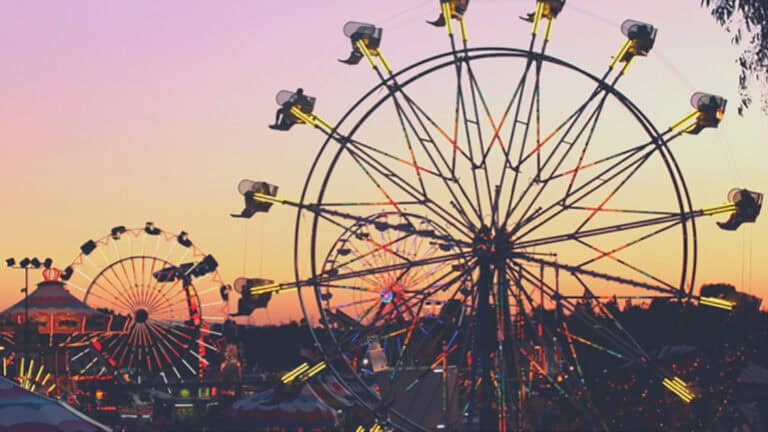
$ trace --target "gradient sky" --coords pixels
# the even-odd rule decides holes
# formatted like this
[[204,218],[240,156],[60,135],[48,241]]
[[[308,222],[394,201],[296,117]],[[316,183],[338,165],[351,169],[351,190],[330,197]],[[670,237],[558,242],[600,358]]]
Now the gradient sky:
[[[297,128],[288,135],[267,129],[275,114],[274,93],[299,86],[318,98],[317,111],[332,122],[377,80],[367,67],[350,68],[335,61],[349,52],[349,42],[340,31],[346,20],[369,21],[385,28],[383,47],[394,69],[448,49],[444,33],[423,23],[437,16],[438,1],[395,0],[382,3],[345,0],[280,2],[254,1],[203,2],[193,1],[79,1],[57,2],[0,0],[0,112],[1,172],[0,255],[52,257],[61,268],[73,260],[85,239],[103,237],[113,225],[140,227],[148,220],[169,231],[187,230],[197,246],[218,258],[221,274],[227,282],[243,274],[279,280],[291,280],[294,209],[277,207],[248,221],[229,218],[229,212],[239,210],[243,201],[234,188],[242,177],[280,184],[282,196],[297,198],[321,138],[307,128]],[[621,88],[659,127],[672,123],[689,111],[688,98],[697,89],[729,98],[729,111],[720,128],[673,145],[696,208],[720,204],[731,186],[767,191],[768,173],[764,165],[768,120],[754,107],[741,118],[737,114],[737,50],[729,44],[730,38],[699,5],[699,1],[673,2],[665,1],[571,0],[557,21],[549,52],[599,74],[624,40],[617,28],[626,17],[651,22],[660,29],[656,45],[649,57],[636,61]],[[768,225],[763,221],[729,234],[714,226],[715,218],[699,221],[699,273],[697,284],[724,281],[761,296],[768,295],[768,246]],[[534,1],[475,0],[466,16],[472,46],[526,46],[530,27],[516,18],[533,9]],[[268,312],[256,311],[251,322],[280,322],[301,317],[295,294],[276,295]],[[24,273],[0,268],[0,309],[20,300]]]

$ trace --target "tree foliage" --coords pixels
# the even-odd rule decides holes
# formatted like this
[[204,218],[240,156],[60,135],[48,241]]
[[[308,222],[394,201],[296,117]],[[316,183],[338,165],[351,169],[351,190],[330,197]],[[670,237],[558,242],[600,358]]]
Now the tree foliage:
[[768,0],[701,0],[701,5],[709,9],[712,15],[719,24],[732,34],[732,43],[742,49],[737,61],[741,69],[739,76],[739,93],[741,97],[738,109],[739,115],[743,114],[743,110],[749,107],[753,102],[750,89],[751,84],[756,84],[761,94],[761,106],[764,113],[768,114]]

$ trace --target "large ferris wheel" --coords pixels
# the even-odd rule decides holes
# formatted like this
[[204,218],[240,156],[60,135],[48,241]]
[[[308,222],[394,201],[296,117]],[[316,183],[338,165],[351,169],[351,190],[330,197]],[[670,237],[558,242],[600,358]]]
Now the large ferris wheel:
[[[734,305],[723,299],[693,296],[696,271],[696,219],[706,216],[729,214],[720,227],[729,231],[758,217],[763,195],[743,189],[730,191],[727,204],[695,209],[672,149],[678,140],[692,139],[705,129],[719,126],[727,101],[716,95],[697,93],[691,97],[692,111],[663,129],[618,89],[634,61],[652,51],[657,31],[652,24],[629,20],[620,27],[625,40],[601,76],[546,53],[556,17],[564,9],[564,0],[539,0],[534,12],[522,17],[532,25],[529,49],[470,47],[465,15],[469,1],[442,0],[440,17],[431,24],[446,28],[451,49],[395,71],[382,52],[382,29],[368,23],[350,22],[343,29],[353,46],[347,64],[369,63],[379,81],[333,125],[315,112],[317,100],[300,89],[278,93],[279,108],[273,129],[287,131],[298,125],[309,125],[324,137],[298,201],[276,197],[276,188],[244,191],[246,207],[277,203],[297,207],[295,242],[296,284],[306,318],[323,326],[314,333],[328,366],[381,421],[402,429],[514,430],[535,428],[530,406],[541,398],[569,406],[583,428],[604,430],[606,422],[584,381],[590,365],[580,363],[574,344],[584,344],[620,362],[639,366],[657,383],[688,404],[698,396],[692,384],[654,364],[649,355],[597,299],[609,297],[669,298],[727,309]],[[258,288],[254,295],[285,289],[285,285]],[[559,315],[580,323],[577,335]],[[555,318],[546,317],[545,309],[555,310]]]

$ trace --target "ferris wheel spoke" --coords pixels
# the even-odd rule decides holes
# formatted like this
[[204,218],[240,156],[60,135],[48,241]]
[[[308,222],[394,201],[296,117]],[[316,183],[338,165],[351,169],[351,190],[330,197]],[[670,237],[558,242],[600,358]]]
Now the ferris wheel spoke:
[[[444,182],[453,180],[455,176],[449,176],[444,173],[444,168],[451,172],[451,166],[447,162],[437,146],[434,145],[436,153],[442,157],[443,163],[442,167],[435,158],[426,145],[428,143],[435,143],[423,122],[418,116],[417,111],[411,106],[413,112],[422,127],[420,132],[414,121],[408,114],[397,97],[396,93],[390,92],[398,117],[402,123],[405,140],[407,149],[410,154],[410,162],[404,158],[395,156],[377,149],[377,146],[365,144],[358,139],[353,140],[346,137],[342,139],[347,141],[352,144],[356,145],[359,149],[364,148],[386,156],[413,168],[422,188],[422,192],[426,195],[426,187],[423,183],[422,173],[427,173]],[[416,162],[416,154],[413,148],[410,136],[411,134],[415,137],[431,163],[432,168],[428,168]],[[408,96],[402,96],[408,104]],[[449,185],[445,184],[447,188],[451,189]],[[426,134],[426,138],[421,136]]]
[[[568,188],[563,199],[566,200],[571,194],[571,190],[575,182],[576,174],[595,167],[599,167],[606,163],[621,157],[632,156],[641,152],[651,146],[655,145],[655,140],[651,140],[642,144],[619,151],[610,155],[599,158],[586,163],[582,160],[578,162],[575,168],[564,170],[558,173],[554,173],[543,181],[547,182],[563,178],[570,178]],[[594,177],[585,183],[594,182]]]
[[677,296],[681,295],[681,289],[670,289],[666,287],[652,284],[626,277],[613,275],[569,265],[534,257],[529,255],[521,254],[514,254],[514,258],[524,261],[537,263],[552,268],[556,268],[574,274],[596,278],[611,282],[615,282],[624,285],[654,291],[660,292],[665,294]]
[[[485,147],[480,119],[480,111],[478,105],[478,98],[483,107],[485,115],[489,118],[492,128],[496,131],[498,130],[486,102],[470,61],[466,58],[465,62],[471,98],[471,111],[473,118],[469,118],[465,95],[461,94],[461,110],[468,150],[472,165],[471,169],[473,186],[480,220],[484,220],[483,205],[483,197],[487,195],[486,199],[489,206],[493,201],[488,164],[485,163],[484,155]],[[473,144],[473,128],[476,139],[476,144]],[[478,170],[482,170],[482,174],[478,175]],[[476,152],[479,161],[476,161]],[[456,77],[460,84],[460,78]],[[504,144],[500,141],[500,146]]]
[[[544,220],[530,228],[521,237],[539,228],[559,215],[572,208],[578,203],[592,196],[623,174],[627,175],[616,189],[615,195],[648,160],[660,150],[657,139],[655,138],[645,143],[600,159],[591,163],[582,165],[580,169],[584,169],[619,158],[621,158],[605,169],[591,177],[574,189],[570,183],[566,194],[562,199],[551,204],[542,211],[538,209],[534,214],[521,218],[522,225],[527,225],[538,219]],[[600,206],[591,208],[592,214],[587,217],[587,221],[598,212],[603,211],[603,207],[613,197],[610,193]],[[546,183],[561,177],[565,174],[573,174],[573,170],[567,170],[560,174],[551,177]],[[680,135],[679,133],[667,138],[665,142],[668,143]],[[558,209],[552,214],[547,214],[554,209]],[[533,206],[534,200],[529,207],[529,211]]]
[[[481,101],[484,107],[494,129],[494,133],[483,152],[481,164],[486,165],[488,158],[493,147],[494,143],[498,143],[504,156],[505,169],[514,167],[510,158],[510,153],[519,119],[519,115],[522,108],[522,102],[525,89],[531,67],[533,63],[533,58],[529,55],[525,67],[512,95],[503,112],[497,125],[493,121],[490,112],[480,91]],[[514,109],[510,134],[510,138],[505,147],[503,141],[500,136],[501,130],[513,109]],[[474,84],[479,88],[476,79]]]
[[[358,258],[362,259],[362,268],[374,268],[380,265],[380,264],[371,260],[374,258],[372,253],[367,253],[365,254],[361,254]],[[350,265],[358,263],[359,259],[353,259],[337,265],[335,261],[332,263],[326,263],[332,265],[331,269],[326,270],[326,272],[330,270],[336,271],[339,269],[343,269],[349,267],[348,271],[354,271],[353,269],[358,267],[350,267]],[[360,278],[373,286],[381,285],[383,282],[382,278],[384,274],[377,274],[372,278],[365,276]],[[352,249],[357,250],[356,246],[352,246]]]
[[[378,266],[377,262],[372,261],[367,258],[372,258],[373,253],[378,252],[382,248],[377,248],[363,253],[359,253],[359,256],[351,260],[345,262],[340,265],[333,267],[336,269],[343,268],[350,264],[350,263],[358,261],[359,258],[366,258],[363,263],[364,267],[369,268]],[[408,238],[411,237],[415,239],[421,239],[416,236],[406,235],[392,241],[385,243],[385,244],[390,245],[394,244],[397,249],[397,245],[403,245]],[[403,255],[408,253],[403,251],[395,255],[403,261],[409,262],[414,260]],[[429,251],[414,259],[418,260],[427,258],[431,250],[427,250]],[[356,251],[358,251],[356,245],[352,243],[351,247]],[[390,262],[382,264],[396,264],[391,262]],[[384,241],[383,236],[381,241]]]
[[[461,182],[457,181],[456,163],[455,154],[460,154],[464,162],[470,167],[474,167],[474,161],[458,144],[458,117],[455,118],[453,136],[451,137],[432,119],[422,107],[401,90],[402,94],[418,122],[419,128],[409,120],[412,132],[417,138],[422,149],[428,157],[434,169],[443,174],[443,168],[451,173],[450,177],[443,175],[442,184],[451,195],[454,202],[461,207],[461,211],[480,218],[480,210]],[[436,129],[443,138],[451,144],[452,157],[450,163],[425,123],[429,124]],[[466,212],[463,207],[468,207],[471,212]]]
[[[417,110],[408,102],[409,98],[405,94],[401,87],[398,92],[402,94],[403,98],[409,105],[418,122],[421,127],[421,133],[413,120],[404,109],[395,92],[390,89],[390,94],[400,123],[420,187],[422,195],[426,197],[429,193],[421,173],[427,169],[418,165],[416,161],[416,155],[411,138],[411,134],[419,142],[419,147],[424,151],[432,166],[428,172],[433,174],[437,178],[441,180],[447,190],[455,197],[455,194],[449,183],[455,180],[455,164],[449,165],[445,160],[436,143],[428,131],[422,120],[418,117]],[[451,176],[446,176],[427,145],[428,143],[432,143],[437,153],[443,159],[444,167],[451,172]],[[454,143],[453,152],[456,153],[456,147],[455,140],[451,141],[445,134],[445,138]],[[395,85],[400,87],[396,80]]]
[[[83,272],[79,268],[75,270],[89,282],[89,287],[85,295],[86,300],[92,291],[94,286],[102,289],[107,294],[112,296],[116,299],[120,299],[124,305],[133,305],[136,301],[131,297],[108,277],[104,271],[100,273],[94,278],[92,278]],[[100,280],[106,281],[106,284],[101,284]],[[114,301],[109,301],[110,304],[114,304]],[[129,306],[130,309],[133,306]]]
[[[627,249],[688,221],[693,218],[707,214],[705,209],[686,214],[677,214],[670,212],[641,212],[637,214],[661,215],[649,219],[633,221],[586,230],[543,238],[521,241],[515,241],[515,248],[523,248],[546,245],[567,241],[580,241],[584,238],[612,234],[617,232],[663,225],[663,226],[625,243],[609,251],[600,254],[579,264],[578,268],[607,257],[610,258],[614,253]],[[611,209],[610,212],[621,212],[621,209]],[[630,210],[626,213],[635,213]]]
[[181,298],[177,299],[178,296],[173,297],[174,301],[169,300],[164,304],[158,305],[158,307],[154,310],[161,315],[164,313],[172,313],[177,309],[174,307],[181,305],[183,306],[186,312],[187,300],[186,296],[181,296]]
[[[178,351],[174,349],[173,351],[180,358],[182,357],[181,352],[186,352],[189,346],[189,344],[183,342],[176,337],[188,336],[180,332],[174,330],[173,328],[159,323],[155,320],[155,322],[150,324],[169,341],[173,342],[179,350]],[[191,341],[191,337],[188,337],[188,340]],[[170,347],[170,343],[166,345]],[[175,332],[176,336],[173,336]]]
[[[403,136],[410,156],[410,160],[420,187],[421,194],[425,196],[427,195],[427,189],[421,172],[428,172],[434,176],[443,180],[445,180],[445,176],[436,171],[432,170],[427,171],[418,163],[412,140],[406,123],[411,124],[410,122],[406,122],[406,117],[401,106],[398,101],[393,95],[392,99],[393,101]],[[419,138],[418,133],[412,132],[417,141]]]
[[[131,278],[125,265],[125,261],[121,255],[116,241],[112,241],[113,248],[118,259],[119,266],[124,276],[125,286],[127,290],[131,292],[136,299],[141,300],[140,295],[138,291],[135,277]],[[117,274],[117,271],[114,272]]]
[[[424,292],[430,287],[426,287],[422,290],[414,290],[414,292],[405,294],[401,303],[405,304],[411,310],[415,307],[420,311],[425,303],[428,301],[432,294],[432,293]],[[371,328],[385,324],[379,321],[384,318],[380,316],[377,316],[369,322],[368,321],[367,327]],[[445,284],[449,286],[464,277],[464,273],[461,273]],[[441,282],[442,280],[451,276],[451,272],[447,272],[434,282],[436,283]],[[377,297],[378,302],[373,307],[381,305],[381,297]],[[418,311],[417,313],[411,313],[418,319]],[[370,314],[371,310],[367,310],[364,315]]]
[[[147,327],[148,332],[154,335],[154,339],[158,343],[153,344],[153,348],[157,347],[169,366],[173,366],[173,362],[164,347],[164,345],[168,346],[168,342],[164,339],[166,338],[150,324]],[[161,367],[160,363],[158,360],[158,366]]]
[[[435,273],[441,270],[447,269],[447,266],[451,264],[447,263],[444,263],[442,264],[438,264],[430,268],[425,270],[414,276],[408,281],[410,285],[415,286],[420,286],[421,284],[431,280]],[[453,271],[452,267],[449,271]],[[434,286],[435,282],[432,283]]]
[[154,277],[155,272],[161,269],[155,268],[159,262],[161,266],[169,265],[170,263],[166,260],[161,262],[157,257],[157,253],[159,249],[159,243],[160,239],[158,237],[158,244],[156,248],[155,254],[152,255],[152,259],[151,263],[149,267],[149,272],[147,276],[148,283],[144,284],[145,290],[146,295],[152,298],[152,293],[154,293],[157,287],[160,282]]
[[460,252],[451,254],[436,256],[423,259],[380,266],[368,269],[363,269],[335,275],[331,275],[326,271],[325,275],[319,275],[315,280],[309,280],[304,283],[300,283],[300,285],[317,283],[319,284],[339,281],[357,278],[362,276],[366,276],[392,272],[408,268],[416,268],[444,262],[459,261],[470,256],[471,252]]
[[[604,105],[609,95],[606,93],[600,102],[600,105],[594,114],[595,118],[590,127],[589,132],[583,144],[575,167],[572,171],[571,177],[563,199],[566,200],[575,182],[578,175],[582,168],[584,159],[586,155],[594,134],[600,116]],[[553,176],[557,169],[552,172]]]
[[[460,282],[471,274],[473,267],[469,266],[460,272],[446,272],[422,289],[414,289],[407,293],[402,302],[408,306],[411,310],[416,306],[418,311],[422,310],[424,305],[431,300],[438,290],[446,290],[453,286],[460,287]],[[449,299],[454,299],[460,290],[455,289]],[[417,311],[413,316],[419,316]],[[443,283],[446,278],[448,280]]]
[[[116,271],[114,266],[110,265],[108,268],[109,272],[119,284],[119,291],[125,293],[126,297],[130,298],[134,304],[138,301],[133,292],[130,288],[130,284],[126,285],[125,282]],[[112,282],[107,275],[106,271],[103,276],[110,284],[116,288],[118,288],[117,284]]]
[[[333,267],[337,269],[343,268],[358,261],[363,260],[365,264],[374,264],[368,259],[372,256],[380,252],[385,252],[391,256],[396,257],[400,260],[407,262],[411,261],[410,259],[392,248],[393,244],[395,247],[400,242],[415,235],[415,233],[407,233],[399,238],[394,239],[387,242],[379,243],[373,242],[373,248],[362,253],[355,248],[359,255],[351,260],[349,260],[344,262],[340,265]],[[370,244],[370,241],[365,243]]]
[[[563,200],[558,200],[545,207],[541,206],[534,213],[518,223],[518,230],[527,226],[526,230],[516,236],[518,240],[539,229],[561,215],[567,212],[572,206],[593,196],[624,174],[623,183],[627,183],[642,165],[659,149],[655,147],[645,152],[633,152],[625,156],[592,178],[587,182],[572,190],[570,195],[572,199],[566,204],[568,197]],[[610,193],[607,200],[592,211],[593,215],[600,211],[611,197]],[[586,216],[588,220],[594,216]]]
[[[451,285],[447,283],[439,286],[440,287],[435,287],[442,279],[450,275],[450,272],[446,272],[445,274],[423,288],[414,288],[407,291],[403,291],[403,296],[402,300],[397,300],[405,304],[410,309],[414,303],[422,303],[428,300],[432,293],[426,290],[431,290],[436,291],[440,289],[446,289]],[[379,293],[372,299],[379,301],[381,301],[382,297]],[[404,275],[408,269],[404,269],[400,276]],[[372,290],[368,292],[374,292]]]
[[[359,166],[367,165],[385,179],[390,184],[407,194],[446,223],[461,232],[468,232],[466,226],[468,222],[454,215],[454,212],[449,211],[427,196],[417,196],[421,192],[409,190],[404,181],[398,175],[387,168],[374,158],[368,158],[363,154],[358,154],[354,150],[347,147],[347,153],[357,162]],[[342,228],[347,227],[342,223],[335,220],[332,216],[340,216],[345,219],[362,220],[361,218],[351,215],[336,211],[330,208],[326,208],[322,204],[309,206],[306,208],[319,216]],[[403,213],[398,203],[388,198],[388,205],[396,206],[398,212]],[[385,194],[383,188],[379,190]]]
[[[551,159],[557,153],[557,149],[564,143],[568,144],[568,152],[573,147],[578,139],[590,125],[594,126],[599,118],[607,98],[618,81],[616,78],[610,85],[604,82],[610,72],[610,68],[597,83],[595,87],[579,106],[570,114],[542,141],[540,138],[540,132],[537,130],[537,142],[535,147],[528,153],[523,156],[522,152],[516,168],[519,168],[529,160],[535,156],[537,160],[538,173],[543,167],[538,159],[541,155],[542,149],[564,128],[566,128],[561,138],[556,141],[554,148],[550,151],[548,159]],[[565,142],[565,140],[576,126],[581,118],[586,112],[590,112],[587,119],[581,127],[577,129],[576,139],[571,142]],[[540,68],[542,61],[542,55],[537,58],[537,80],[540,80]],[[599,101],[594,109],[588,111],[589,106],[600,97]],[[530,105],[532,110],[535,101],[533,99]],[[537,91],[532,97],[538,97]],[[537,119],[537,127],[541,124]],[[592,139],[588,137],[587,142]]]
[[[536,176],[529,184],[513,206],[510,199],[507,214],[511,215],[513,211],[519,207],[529,191],[538,187],[534,197],[522,213],[519,220],[525,220],[542,194],[550,183],[550,181],[542,181],[542,179],[550,178],[558,172],[568,156],[586,132],[586,137],[584,141],[577,165],[568,184],[563,199],[563,203],[567,200],[584,157],[591,142],[596,127],[609,93],[603,92],[602,97],[583,125],[577,129],[575,136],[571,141],[565,142],[570,132],[577,123],[582,114],[577,115],[569,127],[542,164],[540,158],[541,143],[534,151],[537,163]],[[545,167],[552,161],[562,144],[566,144],[565,150],[548,175],[543,172]],[[525,162],[521,160],[520,167]]]
[[334,305],[333,308],[338,311],[338,310],[343,309],[349,308],[372,302],[377,301],[379,300],[378,295],[377,297],[373,297],[365,299],[358,300],[352,301],[337,305]]
[[[539,150],[543,144],[540,138],[541,123],[537,114],[535,127],[536,142],[534,150],[530,152],[528,156],[524,156],[527,146],[534,109],[539,113],[540,97],[539,97],[541,89],[540,85],[542,61],[540,57],[534,59],[530,56],[522,80],[522,85],[519,89],[519,95],[508,143],[508,149],[504,151],[506,160],[509,165],[509,156],[517,135],[518,127],[522,126],[523,130],[521,134],[517,162],[513,165],[505,166],[501,173],[499,184],[503,185],[509,167],[513,172],[513,178],[509,193],[507,212],[510,211],[524,163],[532,154],[536,154],[537,169],[536,173],[537,178],[542,168],[540,159]],[[527,113],[524,120],[520,119],[527,79],[533,61],[536,65],[533,80],[533,88],[530,95],[530,101],[527,105]],[[501,198],[502,188],[500,187],[496,192],[494,199],[494,208],[502,209]]]
[[[622,353],[618,353],[604,347],[603,348],[608,354],[617,355],[622,358],[640,361],[643,357],[647,358],[647,354],[636,346],[634,339],[627,340],[626,335],[622,336],[605,327],[594,317],[580,311],[579,307],[570,300],[561,298],[560,301],[571,314],[572,316],[577,317],[585,323],[595,334],[600,336],[613,345],[613,347]],[[546,295],[550,298],[557,296],[556,291],[547,283],[537,279],[533,273],[521,266],[520,279],[530,284],[535,288],[547,290]],[[589,288],[578,275],[574,274],[574,276],[585,289],[588,294],[592,292]],[[613,325],[618,325],[618,329],[622,332],[625,332],[624,328],[615,320]]]
[[123,353],[121,356],[121,365],[123,359],[128,355],[128,364],[127,368],[131,370],[133,363],[133,358],[135,350],[137,331],[135,325],[131,325],[130,333],[126,336],[125,340],[125,344],[123,349]]
[[[129,311],[133,309],[132,305],[127,303],[123,298],[119,297],[112,296],[111,298],[107,298],[92,290],[89,294],[89,296],[92,296],[102,301],[105,308],[118,306],[119,305],[125,308],[120,310],[124,311]],[[97,284],[96,287],[101,287],[105,292],[105,294],[110,295],[109,291]],[[117,300],[118,304],[115,303]]]
[[[340,211],[333,208],[342,205],[351,205],[347,204],[331,203],[327,205],[323,203],[314,203],[304,204],[294,201],[273,197],[263,194],[256,194],[259,201],[264,202],[283,204],[299,208],[301,210],[305,210],[314,214],[319,218],[346,231],[347,225],[342,221],[351,221],[361,224],[369,223],[365,217]],[[446,217],[447,212],[435,211],[434,207],[435,203],[430,201],[419,201],[418,204],[431,211],[452,227],[465,234],[469,234],[465,227],[460,227],[454,224],[450,216]],[[407,227],[397,226],[382,222],[382,226],[395,231],[410,232],[412,224]],[[419,231],[418,235],[441,241],[447,240],[444,236],[440,236],[424,231]],[[455,239],[451,240],[459,245],[468,246],[468,242]],[[383,203],[372,203],[376,205],[380,205]]]
[[183,282],[182,278],[178,278],[170,283],[165,283],[161,286],[159,282],[151,287],[153,292],[148,300],[148,304],[157,305],[169,302],[168,294],[170,294],[173,298],[181,293],[185,295],[183,291]]
[[[438,216],[444,221],[460,231],[467,231],[465,225],[471,227],[472,223],[468,213],[459,205],[461,201],[455,191],[449,184],[458,184],[453,176],[449,178],[441,174],[441,182],[452,197],[453,209],[458,212],[460,217],[456,217],[453,212],[448,210],[432,199],[427,188],[423,191],[416,189],[392,169],[372,155],[359,147],[353,148],[346,146],[345,150],[356,163],[374,183],[398,212],[402,213],[399,205],[390,198],[388,193],[383,188],[380,182],[376,181],[366,166],[382,177],[384,181],[415,200]],[[459,192],[467,199],[466,192],[461,188]],[[475,208],[471,205],[472,211],[476,213]]]
[[172,286],[168,289],[158,290],[157,295],[152,297],[147,304],[148,306],[158,308],[170,304],[172,300],[180,298],[185,302],[187,299],[187,295],[179,279],[171,284],[167,284]]
[[150,296],[147,300],[147,305],[154,309],[159,309],[170,302],[169,293],[173,297],[182,293],[181,282],[178,278],[177,280],[170,283],[166,283],[164,286],[155,285]]
[[150,321],[160,328],[165,329],[168,334],[174,334],[177,336],[190,341],[194,338],[190,335],[181,330],[183,329],[195,331],[197,327],[189,325],[185,322],[175,322],[166,320],[156,319],[150,318],[148,322]]
[[376,290],[360,285],[344,285],[328,283],[322,283],[318,285],[326,289],[343,290],[359,291],[369,293],[374,293]]
[[[474,193],[474,206],[477,210],[477,215],[480,221],[484,221],[484,216],[480,182],[477,171],[479,167],[475,159],[475,151],[474,147],[479,144],[478,154],[482,155],[483,148],[482,135],[476,97],[473,77],[469,61],[458,61],[455,59],[456,71],[457,93],[455,115],[455,131],[454,135],[458,138],[459,130],[459,119],[463,128],[469,160],[471,164],[470,168],[472,179],[470,194]],[[464,88],[463,81],[462,65],[466,64],[467,76],[471,98],[473,113],[473,118],[469,117],[467,105],[467,99]],[[456,173],[456,157],[457,153],[455,148],[452,155],[452,172]],[[473,128],[478,140],[478,144],[473,144],[473,137],[472,130]],[[488,179],[487,172],[487,166],[483,166],[486,180]],[[487,190],[490,199],[490,185],[487,181]]]
[[[171,345],[171,341],[172,342],[177,345],[183,351],[186,347],[173,338],[166,332],[160,328],[156,324],[149,322],[149,328],[153,330],[158,336],[162,346],[164,345],[178,358],[182,357],[179,351]],[[169,363],[174,364],[173,362],[169,360]]]
[[[634,239],[623,244],[608,251],[599,251],[596,256],[580,263],[576,267],[582,267],[606,258],[613,258],[615,253],[616,253],[629,248],[651,238],[679,225],[678,220],[672,223],[655,230],[649,233]],[[583,242],[584,241],[578,238],[575,241]]]
[[[452,181],[453,177],[448,177],[431,169],[418,164],[415,160],[415,155],[410,162],[403,158],[390,153],[381,149],[358,140],[350,139],[347,142],[359,152],[364,153],[369,157],[374,153],[383,156],[389,160],[405,165],[414,169],[419,179],[420,179],[423,184],[422,174],[426,174],[441,180]],[[426,194],[425,188],[422,184],[421,193]]]
[[[591,250],[598,253],[600,257],[606,257],[616,262],[622,266],[633,271],[638,274],[650,279],[672,290],[676,290],[675,286],[648,272],[626,261],[591,244],[581,239],[576,239],[577,242],[585,246]],[[575,266],[579,268],[585,268],[587,264],[582,263]],[[677,227],[677,224],[672,225]]]
[[[452,164],[448,162],[449,158],[445,155],[438,145],[438,143],[430,132],[430,126],[451,146],[451,150],[459,153],[466,162],[471,163],[473,162],[467,153],[458,145],[458,126],[454,127],[453,138],[429,115],[425,109],[410,96],[405,91],[401,86],[397,91],[405,102],[405,105],[409,108],[413,118],[409,117],[406,110],[402,109],[404,116],[413,132],[423,146],[427,143],[431,143],[437,157],[438,156],[441,165],[437,164],[431,156],[430,158],[437,169],[441,166],[451,171]],[[396,98],[396,94],[392,94],[392,98]],[[403,104],[399,103],[401,109]],[[422,138],[421,134],[427,136]]]
[[593,218],[596,215],[604,208],[607,203],[619,193],[621,189],[625,187],[630,180],[635,175],[648,159],[644,159],[637,164],[630,170],[628,172],[624,178],[620,180],[618,184],[609,192],[595,209],[589,213],[589,215],[584,219],[582,223],[578,225],[575,231],[578,232],[582,230]]
[[[509,222],[509,218],[522,204],[532,189],[538,186],[535,198],[530,201],[528,212],[550,182],[541,180],[552,176],[542,173],[556,159],[554,167],[548,169],[554,174],[558,171],[590,123],[601,110],[601,104],[592,110],[587,119],[581,127],[577,127],[581,118],[595,99],[601,95],[608,96],[599,86],[581,105],[541,141],[538,141],[533,149],[524,155],[524,148],[521,149],[515,172],[515,176],[509,198],[507,202],[505,224]],[[515,197],[517,181],[524,165],[530,160],[535,160],[537,165],[535,174],[519,196]],[[541,151],[550,141],[558,135],[562,130],[563,132],[542,162],[541,157]],[[568,138],[575,129],[576,136],[569,142]],[[562,153],[559,158],[555,158],[558,153]],[[565,151],[559,151],[565,145]]]
[[633,350],[646,358],[649,358],[647,354],[640,345],[624,327],[604,303],[599,301],[593,292],[582,278],[574,275],[574,277],[584,289],[589,298],[592,299],[597,306],[612,322],[616,328],[631,345]]

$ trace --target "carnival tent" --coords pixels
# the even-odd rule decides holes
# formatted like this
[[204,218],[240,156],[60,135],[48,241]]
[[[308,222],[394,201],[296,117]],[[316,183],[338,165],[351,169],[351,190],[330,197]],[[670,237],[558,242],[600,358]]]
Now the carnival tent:
[[295,395],[282,395],[274,390],[270,389],[235,402],[227,411],[227,416],[236,420],[237,426],[249,430],[253,428],[279,428],[291,430],[334,430],[337,421],[335,411],[310,393],[303,391]]
[[13,327],[22,323],[27,312],[30,321],[35,323],[40,334],[46,334],[50,336],[52,342],[53,334],[65,334],[80,333],[88,331],[104,331],[108,328],[109,315],[101,312],[90,307],[71,294],[65,287],[63,282],[56,280],[46,280],[38,284],[37,289],[30,293],[26,301],[23,299],[4,311],[0,313],[0,327],[7,332]]
[[35,431],[40,432],[84,432],[111,431],[111,429],[80,413],[66,403],[27,391],[14,382],[4,378],[0,377],[0,430],[7,432]]

